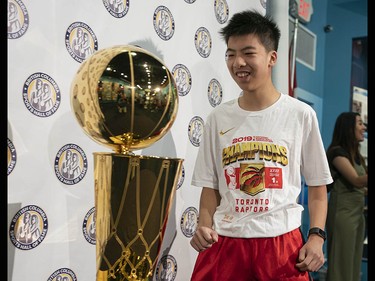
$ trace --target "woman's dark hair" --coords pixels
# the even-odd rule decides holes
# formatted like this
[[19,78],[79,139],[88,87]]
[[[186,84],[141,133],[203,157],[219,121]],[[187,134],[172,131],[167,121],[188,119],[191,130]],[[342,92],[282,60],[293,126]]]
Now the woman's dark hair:
[[340,146],[350,155],[350,161],[353,166],[355,161],[355,160],[359,160],[366,168],[365,162],[363,157],[360,153],[359,146],[360,144],[356,138],[355,132],[356,126],[356,118],[361,115],[356,112],[343,112],[338,116],[336,120],[334,129],[331,143],[328,148],[327,152],[332,148]]
[[268,52],[273,50],[277,51],[281,34],[280,30],[275,22],[267,15],[263,15],[255,10],[247,10],[234,14],[227,25],[219,31],[219,33],[227,44],[230,36],[235,36],[253,34],[257,35]]

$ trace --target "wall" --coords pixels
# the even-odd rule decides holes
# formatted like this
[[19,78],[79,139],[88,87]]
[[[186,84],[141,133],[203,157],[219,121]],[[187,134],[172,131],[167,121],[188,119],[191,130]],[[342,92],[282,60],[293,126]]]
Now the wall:
[[344,9],[340,6],[332,4],[329,4],[327,16],[329,23],[335,27],[333,32],[327,34],[326,51],[326,62],[325,60],[326,74],[324,84],[325,91],[324,116],[326,125],[323,129],[323,141],[327,144],[330,142],[334,124],[336,117],[343,111],[351,111],[351,89],[350,85],[352,50],[352,39],[358,37],[363,37],[368,35],[367,26],[367,15],[355,13],[355,9]]
[[[297,62],[297,86],[323,99],[322,137],[325,147],[329,145],[333,131],[334,123],[338,115],[342,112],[351,110],[351,89],[350,85],[351,71],[352,47],[352,38],[367,36],[367,1],[363,0],[352,1],[336,0],[326,0],[322,1],[313,1],[314,12],[310,22],[304,26],[317,35],[316,71],[314,71]],[[331,32],[325,33],[323,27],[329,23],[333,28]]]

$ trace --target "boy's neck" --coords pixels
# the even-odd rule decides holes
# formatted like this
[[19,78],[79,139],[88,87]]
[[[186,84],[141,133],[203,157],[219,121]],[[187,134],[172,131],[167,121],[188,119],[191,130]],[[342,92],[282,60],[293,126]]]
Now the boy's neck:
[[265,91],[257,91],[251,92],[247,91],[243,91],[243,93],[240,98],[239,96],[238,102],[239,106],[243,109],[249,111],[259,111],[264,109],[270,106],[276,102],[280,97],[281,93],[279,93],[273,86],[272,88]]

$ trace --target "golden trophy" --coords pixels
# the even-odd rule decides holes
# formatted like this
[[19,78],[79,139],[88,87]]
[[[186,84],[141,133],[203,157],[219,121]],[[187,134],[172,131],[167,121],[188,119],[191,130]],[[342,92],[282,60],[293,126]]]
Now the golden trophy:
[[131,45],[120,45],[97,51],[82,63],[71,85],[71,106],[76,118],[86,134],[95,141],[112,149],[115,153],[94,153],[95,203],[96,235],[96,281],[121,280],[151,280],[158,258],[169,214],[182,166],[183,159],[151,156],[135,155],[133,151],[150,146],[166,134],[175,120],[178,108],[178,92],[172,75],[159,58],[139,47]]

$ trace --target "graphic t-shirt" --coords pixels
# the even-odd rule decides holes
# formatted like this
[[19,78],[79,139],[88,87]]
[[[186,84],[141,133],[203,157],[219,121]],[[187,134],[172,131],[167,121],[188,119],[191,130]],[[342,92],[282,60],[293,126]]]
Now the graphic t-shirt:
[[192,185],[220,190],[221,201],[214,215],[214,229],[221,235],[233,237],[274,237],[288,232],[300,226],[303,207],[297,203],[301,188],[301,176],[302,174],[308,186],[314,186],[329,184],[332,180],[315,112],[310,106],[292,97],[282,94],[278,101],[266,109],[258,111],[246,111],[240,108],[236,98],[215,108],[207,118],[195,165],[192,180]]

